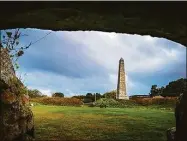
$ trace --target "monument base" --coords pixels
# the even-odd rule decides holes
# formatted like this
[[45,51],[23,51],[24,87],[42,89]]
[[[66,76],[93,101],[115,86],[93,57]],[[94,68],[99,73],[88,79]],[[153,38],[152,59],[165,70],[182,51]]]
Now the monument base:
[[129,100],[129,97],[127,96],[121,96],[116,99],[118,99]]

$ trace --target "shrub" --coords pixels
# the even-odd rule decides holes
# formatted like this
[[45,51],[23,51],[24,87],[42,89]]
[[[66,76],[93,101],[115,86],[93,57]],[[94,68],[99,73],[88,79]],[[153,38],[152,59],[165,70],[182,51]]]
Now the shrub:
[[116,101],[120,102],[123,108],[124,107],[130,107],[139,106],[139,104],[135,102],[137,101],[133,100],[130,100],[132,99],[126,100],[117,99]]
[[89,98],[84,98],[83,101],[85,103],[89,103],[93,102],[93,100]]
[[123,108],[127,107],[131,108],[129,107],[144,106],[152,106],[161,107],[159,108],[165,107],[174,108],[176,104],[177,100],[177,98],[172,97],[160,98],[162,97],[158,97],[154,98],[138,98],[126,100],[116,99],[117,100],[111,99],[103,98],[97,101],[96,104],[97,107],[102,107],[106,105],[106,107],[111,107],[118,108],[116,107]]
[[117,90],[112,90],[114,91],[107,92],[103,94],[103,97],[111,99],[112,97],[112,99],[116,99],[116,96]]
[[0,81],[0,93],[1,97],[0,100],[0,104],[4,103],[9,104],[10,104],[14,102],[19,101],[20,103],[24,105],[28,102],[27,89],[17,77],[12,77],[11,80],[10,78],[6,84],[1,78]]
[[52,105],[67,106],[79,106],[83,104],[82,101],[76,98],[67,98],[51,97],[44,97],[40,98],[34,98],[29,101],[34,102],[40,103],[46,105]]
[[100,108],[105,108],[108,107],[104,104],[100,104]]
[[97,102],[96,100],[96,106],[99,107],[106,107],[104,106],[109,107],[122,107],[122,104],[119,102],[111,98],[112,99],[103,98],[101,100],[100,98]]
[[170,106],[171,107],[175,106],[177,101],[177,97],[166,97],[164,98],[160,97],[157,97],[153,98],[137,98],[133,100],[138,104],[143,106],[156,105]]

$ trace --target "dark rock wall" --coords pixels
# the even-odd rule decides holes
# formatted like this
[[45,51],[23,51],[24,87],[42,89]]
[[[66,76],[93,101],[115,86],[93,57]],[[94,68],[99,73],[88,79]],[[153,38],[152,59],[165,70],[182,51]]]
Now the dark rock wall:
[[167,141],[187,141],[187,91],[184,92],[186,93],[181,94],[179,98],[178,97],[178,101],[175,109],[175,111],[176,127],[173,127],[167,130]]
[[187,90],[184,94],[179,97],[179,102],[176,106],[175,114],[176,122],[176,141],[187,141]]
[[0,62],[1,60],[1,65],[0,70],[1,68],[0,87],[0,141],[12,141],[16,140],[18,141],[33,140],[34,138],[34,125],[33,114],[29,106],[29,100],[27,95],[27,91],[25,87],[19,79],[15,76],[15,72],[12,65],[10,58],[8,54],[4,49],[1,53]]
[[29,104],[28,97],[24,94],[24,90],[25,88],[19,80],[15,77],[14,78],[11,86],[6,84],[3,80],[0,80],[0,122],[1,126],[0,131],[0,141],[9,141],[20,140],[18,141],[27,140],[33,140],[34,138],[34,125],[33,114],[29,106]]
[[187,2],[131,2],[125,2],[120,1],[116,2],[115,1],[105,2],[94,1],[90,2],[33,2],[13,2],[17,4],[13,4],[12,2],[0,2],[0,24],[0,29],[21,28],[35,28],[57,30],[75,31],[80,30],[90,30],[110,32],[124,33],[146,35],[150,35],[156,37],[163,37],[177,42],[187,46],[187,20],[186,16],[187,10]]

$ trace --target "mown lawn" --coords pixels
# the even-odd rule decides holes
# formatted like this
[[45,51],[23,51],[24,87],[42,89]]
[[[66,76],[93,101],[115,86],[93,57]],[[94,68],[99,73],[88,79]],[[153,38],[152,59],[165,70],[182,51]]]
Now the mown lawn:
[[143,141],[166,141],[166,130],[171,127],[175,126],[174,111],[169,111],[156,109],[134,108],[107,108],[85,107],[74,107],[54,106],[50,106],[39,105],[32,107],[34,115],[35,123],[35,132],[36,140],[115,140],[136,141],[134,140]]

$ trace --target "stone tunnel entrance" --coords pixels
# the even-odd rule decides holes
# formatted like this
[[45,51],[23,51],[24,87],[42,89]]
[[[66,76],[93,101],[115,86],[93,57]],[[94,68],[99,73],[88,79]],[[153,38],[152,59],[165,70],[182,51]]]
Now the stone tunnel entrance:
[[[0,20],[0,30],[9,29],[21,27],[22,28],[26,27],[46,29],[71,31],[78,30],[94,30],[110,32],[125,33],[145,35],[150,35],[158,37],[163,37],[177,42],[187,46],[187,20],[185,17],[185,13],[187,13],[187,3],[171,2],[172,3],[152,2],[137,3],[131,2],[93,2],[87,3],[73,2],[75,3],[68,2],[52,3],[54,2],[39,3],[31,2],[20,2],[16,4],[18,6],[15,6],[9,2],[1,2],[0,16],[2,17]],[[187,128],[187,106],[185,101],[187,100],[187,95],[182,95],[180,102],[176,109],[176,117],[177,141],[185,141],[185,139]],[[29,128],[29,123],[24,125],[24,128]],[[31,116],[29,113],[27,117],[29,121]],[[2,113],[6,111],[1,110]],[[4,13],[8,9],[10,10]],[[2,115],[1,118],[2,121]]]

